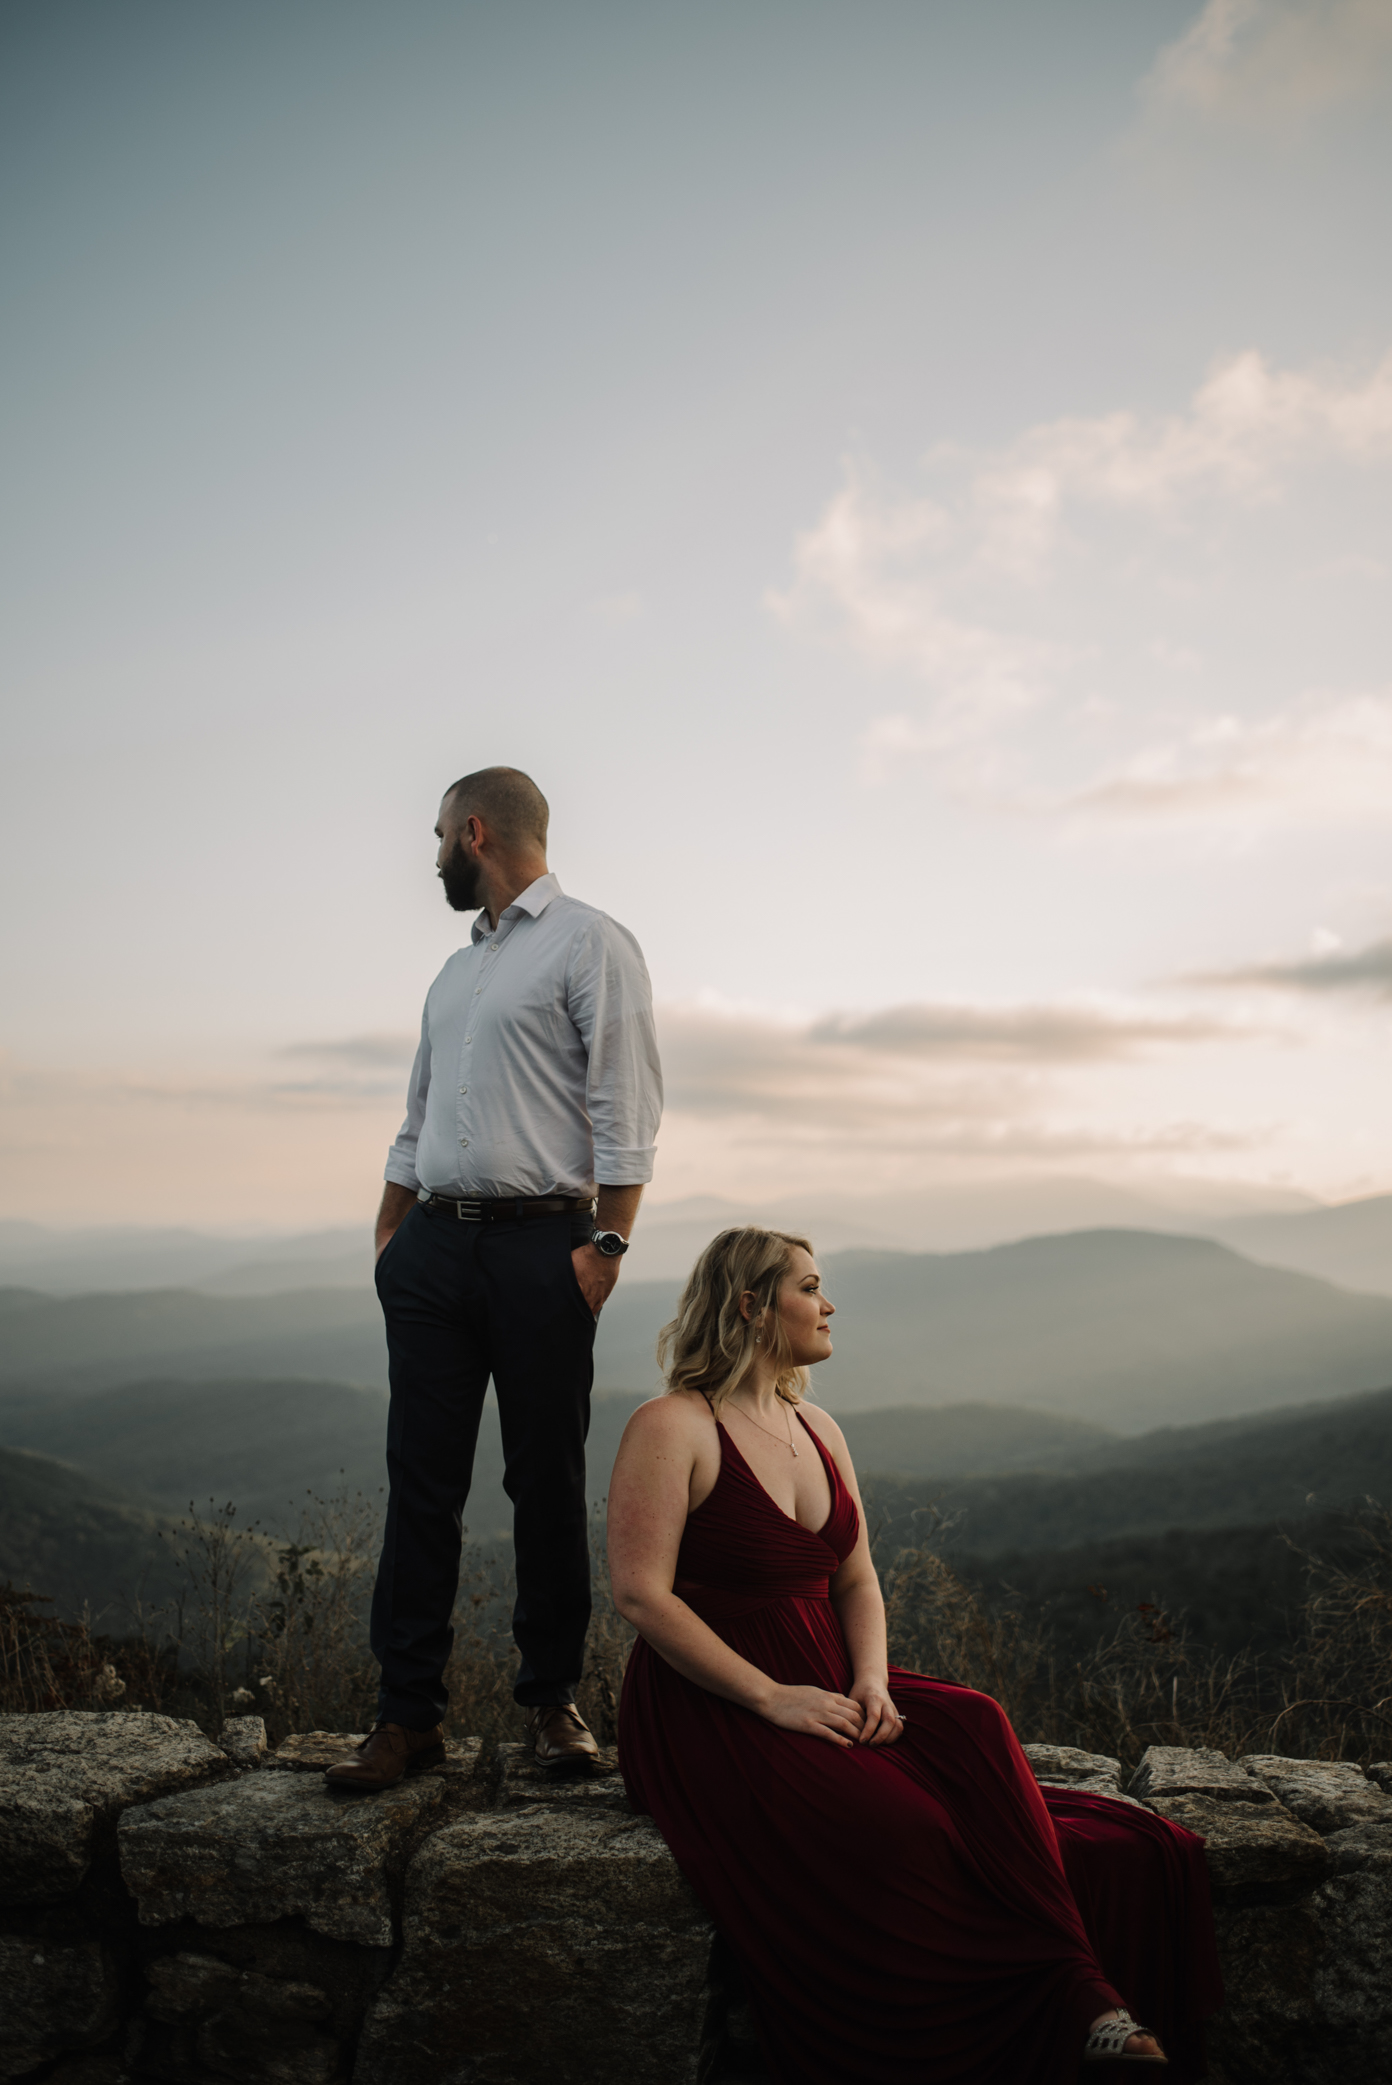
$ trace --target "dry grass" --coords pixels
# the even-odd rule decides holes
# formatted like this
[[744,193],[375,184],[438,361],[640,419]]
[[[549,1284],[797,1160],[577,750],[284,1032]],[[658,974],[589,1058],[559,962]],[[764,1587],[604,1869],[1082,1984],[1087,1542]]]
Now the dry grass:
[[1331,1558],[1304,1553],[1311,1590],[1303,1611],[1302,1656],[1289,1678],[1272,1733],[1280,1738],[1270,1749],[1307,1757],[1372,1759],[1392,1754],[1392,1513],[1370,1500],[1348,1516],[1346,1535],[1352,1542],[1352,1557]]
[[[39,1597],[11,1591],[0,1596],[0,1708],[22,1710],[120,1705],[156,1709],[191,1718],[216,1735],[229,1715],[261,1713],[273,1743],[293,1729],[365,1729],[375,1716],[377,1669],[368,1645],[369,1609],[381,1536],[381,1511],[361,1494],[307,1496],[293,1540],[279,1544],[239,1520],[232,1504],[193,1508],[169,1537],[181,1579],[179,1594],[162,1609],[140,1609],[133,1634],[120,1641],[94,1637],[86,1624],[65,1624],[43,1614]],[[517,1656],[510,1631],[514,1589],[511,1561],[496,1550],[467,1544],[455,1617],[455,1645],[445,1676],[451,1699],[448,1731],[498,1742],[520,1739],[524,1714],[512,1698]],[[602,1510],[595,1511],[592,1535],[594,1608],[578,1704],[602,1743],[614,1742],[622,1675],[633,1634],[612,1606],[604,1548]]]
[[87,1622],[65,1623],[42,1611],[53,1604],[47,1598],[6,1585],[0,1588],[0,1711],[8,1713],[39,1712],[56,1709],[109,1707],[119,1703],[127,1687]]
[[1132,1767],[1150,1743],[1216,1749],[1230,1756],[1261,1750],[1311,1758],[1372,1760],[1392,1751],[1392,1515],[1371,1501],[1346,1523],[1354,1560],[1305,1556],[1309,1592],[1285,1656],[1264,1661],[1249,1652],[1230,1658],[1192,1640],[1181,1620],[1148,1603],[1127,1615],[1083,1657],[1060,1662],[1046,1630],[1018,1599],[990,1600],[966,1584],[936,1552],[934,1529],[923,1546],[898,1553],[885,1573],[891,1656],[896,1663],[984,1691],[1000,1702],[1022,1738],[1110,1754]]
[[[516,1660],[510,1621],[515,1587],[510,1562],[494,1554],[475,1550],[468,1552],[455,1617],[456,1643],[444,1678],[451,1698],[446,1727],[451,1734],[481,1736],[486,1743],[514,1741],[521,1737],[524,1714],[512,1697]],[[635,1634],[614,1608],[609,1586],[602,1508],[595,1508],[591,1524],[593,1608],[583,1675],[577,1693],[577,1707],[602,1744],[613,1743],[617,1735],[617,1717],[623,1670]]]
[[[938,1553],[943,1527],[928,1525],[922,1542],[883,1562],[892,1659],[901,1665],[979,1689],[1000,1701],[1021,1737],[1113,1754],[1132,1766],[1149,1743],[1368,1761],[1392,1753],[1392,1514],[1370,1501],[1344,1527],[1337,1556],[1306,1555],[1308,1596],[1282,1658],[1226,1657],[1191,1639],[1182,1621],[1149,1604],[1122,1618],[1085,1656],[1061,1659],[1042,1619],[1020,1597],[987,1598],[963,1581]],[[278,1544],[239,1524],[230,1506],[190,1515],[177,1540],[185,1579],[180,1597],[161,1612],[142,1614],[136,1634],[120,1642],[94,1637],[87,1623],[60,1623],[29,1592],[0,1591],[0,1709],[25,1710],[116,1705],[167,1708],[217,1731],[227,1713],[262,1712],[274,1740],[293,1728],[363,1729],[373,1716],[377,1674],[367,1646],[367,1616],[380,1536],[378,1509],[360,1497],[308,1498],[294,1541]],[[511,1639],[512,1570],[502,1554],[472,1546],[466,1552],[448,1682],[450,1731],[498,1743],[520,1737],[523,1713],[511,1699],[517,1656]],[[595,1605],[578,1705],[602,1743],[615,1740],[621,1679],[634,1634],[612,1607],[599,1511],[592,1532]]]
[[231,1696],[235,1710],[251,1713],[253,1704],[264,1715],[273,1743],[291,1730],[352,1730],[366,1728],[375,1714],[377,1674],[367,1641],[368,1612],[381,1537],[380,1511],[360,1494],[343,1494],[326,1501],[310,1494],[294,1540],[274,1547],[268,1579],[249,1601],[246,1626],[246,1682]]

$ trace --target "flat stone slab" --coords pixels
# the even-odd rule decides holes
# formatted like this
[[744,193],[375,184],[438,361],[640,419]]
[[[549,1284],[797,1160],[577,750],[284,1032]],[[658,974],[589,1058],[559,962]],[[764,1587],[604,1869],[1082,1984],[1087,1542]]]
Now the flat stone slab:
[[1392,1823],[1392,1799],[1366,1777],[1362,1769],[1355,1763],[1314,1761],[1271,1755],[1244,1755],[1238,1763],[1273,1794],[1291,1812],[1323,1836],[1359,1824]]
[[106,1842],[117,1817],[130,1805],[234,1773],[230,1759],[191,1723],[152,1713],[112,1711],[0,1715],[0,1863],[7,1904],[51,1902],[79,1888],[99,1847]]
[[1121,1793],[1121,1761],[1110,1756],[1094,1754],[1072,1747],[1030,1743],[1022,1747],[1037,1780],[1050,1785],[1087,1784],[1088,1792],[1106,1792],[1104,1784],[1109,1784],[1115,1792]]
[[1264,1805],[1277,1800],[1263,1783],[1216,1750],[1152,1746],[1146,1750],[1128,1785],[1128,1793],[1149,1804],[1176,1795],[1202,1795],[1213,1800]]
[[367,1737],[365,1732],[341,1733],[315,1731],[285,1736],[275,1748],[264,1753],[257,1763],[261,1769],[322,1772],[348,1756]]
[[117,1830],[122,1874],[137,1903],[141,1924],[156,1925],[187,1917],[209,1927],[257,1925],[297,1916],[325,1936],[379,1948],[393,1942],[391,1886],[442,1803],[442,1780],[429,1774],[410,1777],[382,1794],[354,1796],[329,1792],[318,1775],[256,1771],[228,1782],[128,1809]]
[[491,1781],[492,1806],[504,1809],[532,1803],[598,1804],[627,1810],[627,1804],[615,1747],[601,1747],[599,1761],[591,1768],[565,1769],[539,1767],[529,1745],[499,1745],[493,1754]]
[[[491,1798],[491,1764],[478,1737],[446,1740],[444,1764],[409,1774],[408,1780],[426,1779],[435,1782],[441,1791],[442,1810],[435,1823],[441,1826],[460,1816],[487,1808]],[[364,1734],[317,1732],[288,1735],[275,1750],[264,1753],[257,1763],[260,1771],[312,1775],[322,1783],[323,1770],[349,1757]]]
[[1324,1841],[1273,1799],[1262,1805],[1185,1792],[1146,1801],[1147,1808],[1205,1838],[1209,1877],[1216,1891],[1234,1893],[1317,1884],[1330,1873],[1333,1863]]
[[365,2023],[354,2076],[357,2085],[420,2085],[421,2078],[466,2077],[475,2085],[521,2085],[552,2076],[577,2085],[694,2085],[705,2014],[712,1929],[652,1821],[591,1805],[565,1802],[480,1816],[428,1839],[407,1871],[403,1958]]
[[73,1945],[55,1944],[38,1937],[13,1934],[0,1936],[0,2079],[17,2078],[56,2058],[104,2040],[119,2023],[121,1985],[109,1950],[96,1939]]

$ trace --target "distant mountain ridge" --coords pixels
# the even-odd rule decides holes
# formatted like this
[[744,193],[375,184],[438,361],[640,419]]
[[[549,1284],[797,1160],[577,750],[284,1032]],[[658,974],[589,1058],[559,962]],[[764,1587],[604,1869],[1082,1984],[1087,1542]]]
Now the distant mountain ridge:
[[177,1572],[157,1514],[89,1472],[37,1455],[0,1447],[0,1579],[51,1598],[61,1618],[72,1619],[89,1606],[95,1627],[122,1633],[130,1627],[132,1608],[138,1599],[157,1606],[177,1589]]
[[[1318,1279],[1260,1265],[1209,1241],[1157,1233],[1105,1230],[1044,1237],[973,1253],[944,1255],[858,1251],[826,1256],[825,1281],[837,1308],[834,1355],[815,1376],[818,1399],[838,1414],[912,1403],[923,1407],[991,1403],[1032,1408],[1129,1433],[1352,1394],[1392,1381],[1392,1299],[1350,1293]],[[0,1396],[72,1395],[139,1379],[305,1378],[384,1386],[385,1346],[376,1299],[368,1290],[312,1289],[265,1297],[223,1298],[176,1290],[24,1301],[0,1316]],[[659,1386],[654,1350],[657,1331],[675,1307],[678,1283],[621,1281],[604,1313],[596,1341],[596,1382],[603,1390],[650,1393]]]
[[[942,1185],[874,1196],[785,1194],[759,1201],[704,1195],[645,1205],[626,1272],[642,1279],[680,1279],[713,1233],[730,1224],[756,1222],[809,1233],[822,1254],[857,1248],[946,1252],[982,1249],[1032,1236],[1104,1226],[1220,1236],[1222,1224],[1318,1207],[1299,1192],[1237,1183],[1159,1180],[1128,1186],[1083,1177],[1052,1176]],[[214,1294],[267,1294],[304,1286],[369,1286],[371,1278],[371,1213],[365,1208],[359,1223],[303,1233],[224,1236],[177,1227],[100,1226],[58,1231],[26,1220],[0,1220],[0,1281],[33,1286],[57,1294],[182,1286]]]
[[1214,1234],[1255,1260],[1324,1278],[1356,1291],[1392,1295],[1392,1195],[1384,1194],[1312,1211],[1250,1216],[1217,1224]]
[[[1392,1500],[1392,1390],[1306,1409],[1121,1438],[1034,1412],[991,1407],[909,1408],[846,1415],[845,1427],[883,1559],[930,1536],[967,1575],[1047,1602],[1085,1633],[1106,1620],[1089,1586],[1101,1580],[1118,1600],[1156,1599],[1194,1607],[1215,1639],[1237,1643],[1298,1592],[1299,1570],[1279,1530],[1317,1540],[1348,1501],[1368,1492]],[[122,1596],[170,1583],[170,1558],[157,1530],[212,1496],[279,1537],[291,1532],[306,1491],[360,1490],[379,1499],[384,1477],[385,1397],[344,1384],[289,1382],[147,1384],[20,1408],[0,1404],[11,1442],[0,1454],[0,1574],[59,1595],[70,1612],[86,1601],[115,1613]],[[490,1399],[466,1519],[472,1538],[486,1543],[507,1535],[511,1511],[501,1491],[501,1449]],[[589,1447],[591,1497],[600,1498],[634,1397],[596,1398]],[[26,1430],[33,1447],[64,1448],[65,1460],[17,1447],[13,1429]],[[1235,1574],[1230,1586],[1204,1580],[1219,1565]]]
[[[1349,1293],[1317,1279],[1253,1264],[1232,1250],[1205,1240],[1154,1233],[1105,1230],[1039,1238],[965,1255],[851,1252],[826,1258],[826,1287],[838,1311],[833,1323],[834,1356],[816,1370],[816,1396],[837,1414],[897,1404],[998,1403],[1039,1408],[1128,1432],[1357,1393],[1392,1379],[1392,1300]],[[653,1336],[675,1304],[676,1284],[620,1285],[607,1309],[596,1359],[607,1385],[636,1390],[656,1386]]]
[[1085,1447],[1071,1470],[1019,1471],[935,1479],[871,1474],[875,1510],[905,1543],[926,1516],[952,1521],[947,1547],[979,1558],[1057,1550],[1088,1540],[1302,1521],[1340,1511],[1369,1496],[1392,1505],[1392,1389],[1313,1408],[1157,1432]]

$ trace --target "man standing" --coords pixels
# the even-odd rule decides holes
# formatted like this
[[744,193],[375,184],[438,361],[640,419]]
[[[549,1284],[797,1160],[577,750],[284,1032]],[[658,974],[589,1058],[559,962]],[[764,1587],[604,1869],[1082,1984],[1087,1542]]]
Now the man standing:
[[588,1761],[598,1748],[574,1705],[591,1607],[585,1461],[596,1317],[613,1288],[653,1158],[662,1093],[648,976],[635,938],[604,914],[564,894],[546,865],[547,801],[527,775],[496,766],[462,777],[440,804],[438,871],[452,909],[477,912],[470,944],[449,959],[427,996],[405,1121],[389,1155],[375,1244],[390,1363],[389,1504],[372,1612],[372,1647],[382,1669],[377,1724],[353,1756],[328,1770],[330,1784],[376,1790],[439,1758],[462,1529],[483,1398],[491,1374],[499,1403],[507,1493],[513,1503],[517,1596],[512,1625],[521,1660],[515,1690],[539,1762]]

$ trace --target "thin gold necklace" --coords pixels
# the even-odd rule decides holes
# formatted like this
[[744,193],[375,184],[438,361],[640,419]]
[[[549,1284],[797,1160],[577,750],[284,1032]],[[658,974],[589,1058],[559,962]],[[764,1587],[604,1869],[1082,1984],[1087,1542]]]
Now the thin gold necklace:
[[[755,1425],[757,1430],[763,1431],[771,1438],[777,1439],[783,1445],[780,1437],[770,1429],[764,1427],[730,1400],[733,1409],[746,1419],[748,1423]],[[786,1444],[790,1449],[795,1460],[799,1453],[792,1434],[791,1412],[785,1402],[784,1406],[788,1429],[788,1438]]]

